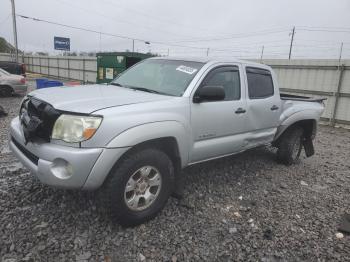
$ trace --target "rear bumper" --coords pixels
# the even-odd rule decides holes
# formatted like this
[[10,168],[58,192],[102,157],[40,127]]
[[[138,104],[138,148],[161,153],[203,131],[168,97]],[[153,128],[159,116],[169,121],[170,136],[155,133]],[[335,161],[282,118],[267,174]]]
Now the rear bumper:
[[23,95],[27,93],[28,87],[27,85],[12,85],[12,86],[14,93],[18,94]]
[[47,143],[29,143],[25,145],[23,133],[18,117],[12,121],[10,131],[11,135],[10,144],[10,148],[16,156],[42,183],[55,187],[71,189],[83,189],[92,190],[101,186],[114,164],[128,148],[116,148],[112,149],[100,148],[77,148]]

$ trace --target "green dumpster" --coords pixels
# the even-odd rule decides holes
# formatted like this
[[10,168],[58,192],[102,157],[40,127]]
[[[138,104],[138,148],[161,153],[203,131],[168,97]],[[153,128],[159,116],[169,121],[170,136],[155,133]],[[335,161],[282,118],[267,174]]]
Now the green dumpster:
[[147,58],[152,57],[152,55],[148,54],[128,52],[102,52],[96,54],[97,58],[97,76],[96,83],[108,83],[112,81],[118,74],[140,61]]

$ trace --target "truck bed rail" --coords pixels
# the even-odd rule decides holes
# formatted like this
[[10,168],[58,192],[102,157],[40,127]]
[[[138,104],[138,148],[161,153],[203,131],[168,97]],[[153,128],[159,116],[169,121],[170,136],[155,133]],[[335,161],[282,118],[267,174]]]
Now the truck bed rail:
[[297,101],[314,102],[321,102],[325,100],[327,100],[327,98],[316,98],[304,96],[293,95],[291,94],[281,93],[280,96],[281,100],[290,100]]

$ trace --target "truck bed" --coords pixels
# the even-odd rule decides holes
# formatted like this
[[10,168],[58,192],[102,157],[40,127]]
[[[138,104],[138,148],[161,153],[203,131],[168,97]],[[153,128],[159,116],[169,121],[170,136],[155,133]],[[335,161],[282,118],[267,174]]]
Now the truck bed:
[[314,102],[321,102],[327,99],[328,98],[316,98],[304,96],[295,95],[283,93],[280,93],[280,96],[281,100],[290,100],[297,101]]

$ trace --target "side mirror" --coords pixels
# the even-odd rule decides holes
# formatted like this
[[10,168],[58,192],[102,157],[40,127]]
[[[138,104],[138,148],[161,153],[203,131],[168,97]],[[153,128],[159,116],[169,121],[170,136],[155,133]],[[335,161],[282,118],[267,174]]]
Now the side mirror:
[[193,100],[194,103],[200,103],[204,101],[220,101],[225,99],[225,92],[223,87],[221,86],[203,86],[199,88],[195,94]]

